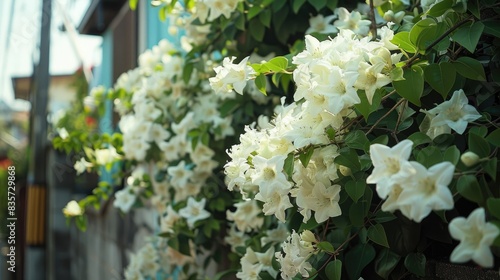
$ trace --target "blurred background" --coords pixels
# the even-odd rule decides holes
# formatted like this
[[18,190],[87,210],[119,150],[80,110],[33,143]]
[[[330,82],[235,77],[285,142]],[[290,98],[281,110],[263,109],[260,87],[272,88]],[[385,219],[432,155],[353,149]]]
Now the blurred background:
[[[3,259],[0,263],[0,279],[123,279],[122,272],[128,261],[128,252],[140,246],[141,236],[152,231],[147,214],[140,211],[132,215],[122,216],[112,207],[107,207],[111,200],[99,209],[89,213],[89,226],[85,233],[80,232],[73,226],[68,226],[61,210],[69,200],[85,197],[96,185],[99,179],[94,176],[76,176],[73,166],[73,156],[53,150],[50,140],[54,132],[53,124],[77,102],[81,103],[91,88],[100,85],[111,87],[121,73],[136,67],[138,54],[151,47],[164,37],[174,42],[178,40],[172,32],[168,33],[168,22],[158,21],[158,11],[147,1],[139,1],[136,10],[132,11],[127,0],[7,0],[0,3],[0,250]],[[15,244],[7,244],[8,236],[12,234],[7,224],[12,217],[7,210],[8,166],[15,166]],[[115,128],[110,103],[107,117],[97,123],[97,129],[109,132]],[[15,245],[15,272],[8,271],[10,256],[11,245]]]

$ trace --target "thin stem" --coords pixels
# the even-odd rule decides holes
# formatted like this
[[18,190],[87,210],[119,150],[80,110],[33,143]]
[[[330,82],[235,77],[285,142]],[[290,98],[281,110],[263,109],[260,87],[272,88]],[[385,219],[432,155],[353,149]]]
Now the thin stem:
[[369,0],[369,8],[370,6],[369,15],[371,23],[370,28],[372,35],[374,39],[377,37],[377,27],[375,17],[374,9],[374,5],[373,0]]
[[374,123],[371,127],[365,134],[366,135],[370,134],[377,125],[393,111],[402,103],[406,100],[407,99],[400,99],[390,110]]

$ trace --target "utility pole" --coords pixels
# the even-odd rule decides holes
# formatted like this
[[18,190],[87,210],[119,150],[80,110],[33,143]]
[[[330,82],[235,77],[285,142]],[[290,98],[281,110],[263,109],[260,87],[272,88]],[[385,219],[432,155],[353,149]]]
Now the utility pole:
[[47,251],[45,247],[46,213],[46,193],[47,138],[47,113],[48,93],[50,81],[49,65],[50,49],[50,41],[52,9],[52,0],[42,0],[41,22],[39,48],[39,60],[34,70],[34,85],[30,94],[30,99],[32,106],[30,118],[30,143],[29,166],[27,182],[26,203],[26,247],[25,251],[26,255],[24,261],[25,266],[24,273],[25,279],[46,279],[46,263]]

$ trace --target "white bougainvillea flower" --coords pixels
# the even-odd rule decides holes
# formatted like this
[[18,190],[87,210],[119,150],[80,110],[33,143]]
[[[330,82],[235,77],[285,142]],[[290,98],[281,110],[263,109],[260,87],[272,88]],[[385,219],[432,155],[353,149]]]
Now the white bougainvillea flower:
[[440,104],[436,107],[428,111],[428,113],[434,116],[431,120],[430,125],[431,128],[446,125],[459,134],[463,134],[469,122],[476,120],[482,116],[478,112],[473,106],[468,104],[468,100],[463,90],[461,89],[454,92],[450,100],[444,102]]
[[391,148],[387,146],[379,144],[374,144],[370,146],[370,155],[374,168],[372,172],[365,181],[370,184],[377,184],[376,189],[379,196],[384,200],[390,192],[393,185],[401,180],[406,178],[411,174],[415,172],[414,169],[408,161],[410,154],[411,154],[413,142],[410,140],[404,140]]
[[195,223],[200,220],[203,220],[209,217],[210,217],[210,213],[204,209],[206,202],[206,198],[202,198],[200,201],[196,201],[193,197],[189,197],[187,201],[187,205],[186,207],[179,210],[179,215],[184,218],[186,219],[187,223],[190,228],[193,228]]
[[402,183],[403,189],[399,196],[398,201],[399,204],[409,207],[409,213],[402,211],[402,213],[410,219],[419,222],[429,215],[432,210],[448,210],[453,209],[454,203],[453,196],[448,186],[451,182],[455,168],[450,162],[442,162],[432,166],[428,169],[418,162],[410,162],[416,173],[407,178],[407,183]]
[[455,248],[450,256],[451,262],[462,263],[472,260],[483,267],[493,267],[494,263],[493,255],[490,248],[493,242],[500,233],[500,229],[493,224],[485,221],[485,212],[483,208],[477,208],[467,218],[459,217],[452,220],[449,225],[449,232],[454,239],[460,240],[460,244]]
[[319,14],[318,15],[310,18],[309,21],[310,27],[306,30],[306,34],[317,33],[324,34],[337,33],[338,29],[332,24],[331,23],[336,17],[336,15],[332,15],[324,17],[323,15]]

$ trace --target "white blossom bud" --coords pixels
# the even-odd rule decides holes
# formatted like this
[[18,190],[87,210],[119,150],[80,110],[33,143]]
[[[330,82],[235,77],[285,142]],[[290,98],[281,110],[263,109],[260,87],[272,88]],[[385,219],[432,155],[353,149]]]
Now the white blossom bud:
[[461,161],[468,167],[475,165],[479,160],[480,159],[478,155],[473,152],[469,151],[461,155]]
[[351,176],[352,174],[352,172],[350,168],[342,165],[339,165],[339,169],[340,173],[344,176]]
[[79,204],[74,200],[73,200],[69,202],[68,203],[63,209],[63,214],[67,217],[79,216],[83,214],[83,211]]
[[300,235],[301,239],[306,242],[314,243],[318,243],[317,242],[315,235],[312,232],[308,230],[304,230]]

